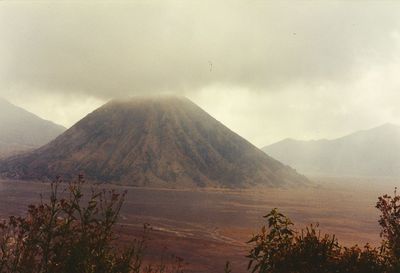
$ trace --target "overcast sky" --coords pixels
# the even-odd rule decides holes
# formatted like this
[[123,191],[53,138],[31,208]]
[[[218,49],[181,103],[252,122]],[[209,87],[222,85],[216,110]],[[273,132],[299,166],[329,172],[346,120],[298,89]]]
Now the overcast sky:
[[111,98],[165,92],[185,95],[227,126],[260,147],[287,137],[302,139],[332,138],[387,122],[400,123],[400,2],[366,1],[343,2],[325,1],[300,2],[266,1],[213,1],[55,2],[0,1],[0,95],[40,116],[68,127]]

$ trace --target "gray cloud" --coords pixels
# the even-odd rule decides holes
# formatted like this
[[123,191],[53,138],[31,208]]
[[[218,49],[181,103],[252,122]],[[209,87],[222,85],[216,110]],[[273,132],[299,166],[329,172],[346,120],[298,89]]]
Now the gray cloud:
[[[235,4],[216,4],[212,2],[155,2],[151,1],[146,3],[130,2],[55,3],[19,2],[1,3],[0,20],[0,32],[2,37],[1,56],[1,83],[3,88],[11,87],[16,83],[43,90],[48,89],[54,92],[82,92],[105,98],[132,93],[141,93],[165,91],[182,92],[195,92],[198,88],[215,83],[225,83],[243,86],[250,86],[258,90],[279,89],[275,86],[295,81],[348,80],[353,74],[359,62],[366,58],[373,63],[391,57],[392,32],[399,28],[398,13],[400,6],[393,3],[384,4],[357,2],[350,3],[304,2],[239,2]],[[208,62],[212,62],[212,72]]]
[[[371,81],[371,73],[379,75],[396,71],[398,65],[400,22],[400,4],[395,2],[361,1],[348,2],[320,1],[305,2],[257,1],[218,2],[216,1],[92,2],[0,2],[0,94],[47,118],[52,118],[68,126],[92,109],[111,97],[160,92],[173,92],[187,95],[231,127],[258,145],[286,137],[321,137],[334,135],[362,125],[368,126],[385,119],[397,119],[396,109],[389,114],[381,114],[393,108],[390,100],[377,106],[376,101],[369,101],[366,94],[383,92],[395,102],[398,98],[394,91],[400,86],[393,75],[379,81],[383,86],[373,90],[366,83]],[[378,112],[372,116],[356,114],[360,98]],[[324,123],[315,122],[316,111],[323,111]],[[349,115],[358,119],[344,127],[344,120],[349,119]],[[248,116],[254,123],[240,121]],[[311,122],[316,123],[317,132],[311,128]],[[85,108],[76,107],[83,100]],[[244,107],[243,100],[253,105]],[[260,129],[260,124],[270,129]],[[229,105],[236,109],[233,114]]]

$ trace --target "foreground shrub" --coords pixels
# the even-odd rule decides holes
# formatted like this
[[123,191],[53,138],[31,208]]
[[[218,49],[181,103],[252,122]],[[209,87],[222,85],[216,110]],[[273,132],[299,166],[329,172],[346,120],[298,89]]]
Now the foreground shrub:
[[265,216],[268,225],[263,226],[259,234],[253,236],[248,243],[254,245],[248,256],[249,260],[248,268],[251,272],[266,273],[400,273],[400,197],[395,190],[394,196],[385,195],[379,198],[376,206],[381,212],[379,222],[381,228],[382,246],[375,248],[368,244],[362,248],[355,246],[349,248],[341,246],[334,235],[322,234],[318,227],[311,225],[298,234],[293,228],[293,222],[275,209]]
[[[79,176],[78,181],[68,184],[67,188],[60,190],[61,182],[57,181],[51,184],[51,191],[49,201],[29,206],[28,212],[25,217],[12,217],[0,224],[0,273],[134,273],[145,272],[149,273],[162,272],[170,272],[166,266],[142,266],[145,246],[145,238],[133,241],[127,248],[115,243],[117,239],[113,228],[117,221],[121,207],[126,193],[119,194],[112,190],[91,191],[88,198],[84,199],[82,189],[83,177]],[[180,272],[180,268],[176,267],[173,272]]]
[[376,206],[381,212],[379,223],[382,229],[380,235],[383,239],[382,248],[386,256],[387,262],[391,267],[394,272],[400,272],[400,197],[397,193],[397,187],[395,191],[393,197],[389,195],[385,195],[379,198]]

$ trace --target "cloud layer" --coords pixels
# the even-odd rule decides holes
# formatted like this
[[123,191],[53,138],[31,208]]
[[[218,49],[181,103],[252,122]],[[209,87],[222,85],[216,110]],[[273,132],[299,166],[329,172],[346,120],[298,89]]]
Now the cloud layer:
[[395,105],[400,99],[398,79],[400,48],[400,4],[393,2],[335,2],[331,1],[293,2],[269,2],[243,1],[233,2],[197,1],[146,1],[140,2],[0,2],[0,94],[46,118],[55,120],[68,126],[101,103],[113,97],[165,92],[187,95],[219,119],[257,145],[267,144],[285,137],[311,138],[331,137],[387,121],[400,122],[400,112]]

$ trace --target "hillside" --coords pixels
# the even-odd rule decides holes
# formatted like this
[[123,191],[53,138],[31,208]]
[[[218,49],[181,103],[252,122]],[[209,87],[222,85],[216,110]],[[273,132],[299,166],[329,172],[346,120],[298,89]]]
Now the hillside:
[[65,128],[61,126],[40,118],[37,116],[0,98],[0,157],[3,157],[23,151],[35,149],[47,143],[65,131]]
[[329,140],[303,141],[287,139],[263,148],[262,150],[277,159],[285,163],[290,165],[301,172],[311,174],[325,174],[339,176],[347,175],[354,176],[400,176],[400,127],[392,124],[387,124],[368,130],[359,131],[337,139]]
[[306,178],[298,174],[293,170],[270,157],[244,139],[227,128],[189,100],[182,97],[165,96],[167,97],[143,97],[124,100],[113,100],[88,115],[52,142],[32,152],[0,162],[0,172],[3,177],[23,179],[51,179],[58,175],[68,179],[80,172],[86,175],[87,179],[102,182],[110,182],[141,186],[166,187],[194,187],[201,186],[245,187],[254,185],[277,186],[299,185],[309,182]]

